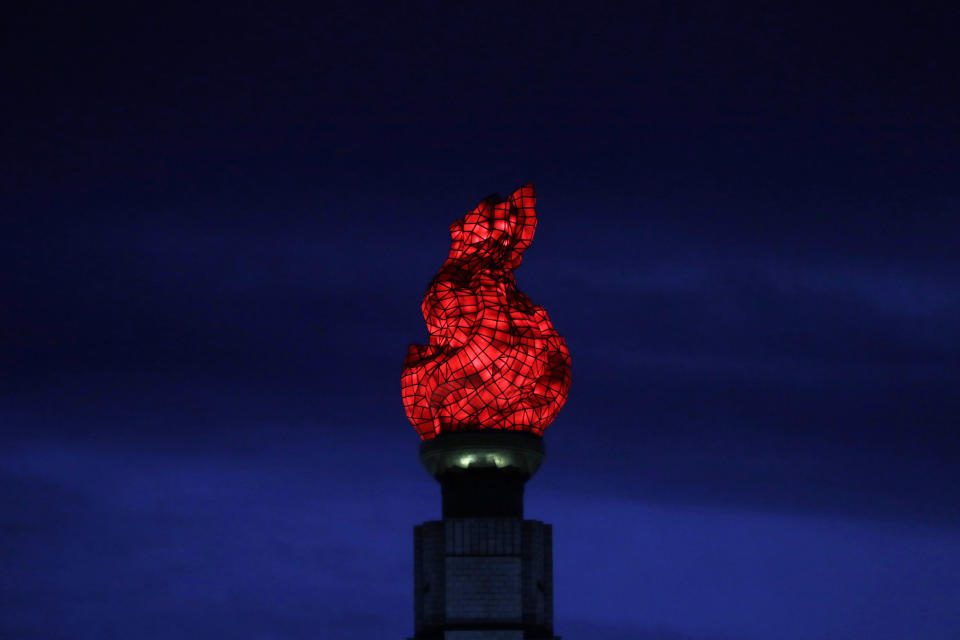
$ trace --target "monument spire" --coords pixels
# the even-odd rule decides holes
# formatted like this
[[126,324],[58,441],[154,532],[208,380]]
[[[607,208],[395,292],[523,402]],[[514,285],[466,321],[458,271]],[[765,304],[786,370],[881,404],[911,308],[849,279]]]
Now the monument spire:
[[533,238],[536,226],[534,188],[531,183],[518,188],[509,198],[487,197],[471,212],[451,225],[451,254],[429,285],[421,308],[430,334],[429,344],[409,346],[401,382],[405,412],[421,438],[420,461],[441,485],[442,518],[415,526],[414,590],[415,640],[498,640],[553,639],[552,528],[541,521],[524,519],[523,503],[524,485],[544,461],[543,433],[566,401],[571,379],[570,353],[543,308],[534,304],[517,288],[513,272]]

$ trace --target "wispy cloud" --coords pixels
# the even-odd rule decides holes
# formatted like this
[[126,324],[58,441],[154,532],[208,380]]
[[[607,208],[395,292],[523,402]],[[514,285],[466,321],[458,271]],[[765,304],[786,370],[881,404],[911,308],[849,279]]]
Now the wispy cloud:
[[[307,638],[326,633],[332,637],[373,638],[400,636],[411,631],[411,525],[436,515],[436,486],[419,469],[410,480],[390,467],[381,476],[334,463],[345,452],[288,458],[272,453],[167,455],[142,448],[38,444],[7,449],[0,458],[4,478],[2,612],[6,632],[14,637],[100,638],[119,634],[150,638],[230,636],[236,638]],[[553,490],[539,483],[528,492],[528,515],[554,524],[557,632],[568,637],[587,632],[599,640],[633,637],[655,640],[802,639],[813,637],[898,640],[914,630],[933,640],[953,640],[944,631],[960,594],[960,541],[953,531],[816,516],[789,515],[732,508],[656,506],[635,499]],[[376,601],[376,615],[369,615],[370,601]]]

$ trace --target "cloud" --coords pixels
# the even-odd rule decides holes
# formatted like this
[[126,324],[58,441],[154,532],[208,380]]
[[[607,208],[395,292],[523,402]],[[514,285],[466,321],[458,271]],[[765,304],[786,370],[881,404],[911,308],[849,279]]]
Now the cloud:
[[[960,581],[953,572],[960,567],[960,541],[954,531],[875,524],[827,517],[766,513],[736,508],[653,506],[639,499],[571,495],[542,489],[538,498],[528,498],[530,516],[554,523],[557,632],[564,636],[567,621],[605,621],[622,629],[665,629],[683,638],[886,638],[893,640],[921,631],[924,637],[949,640],[956,617],[951,603],[960,593]],[[610,638],[626,637],[610,629]]]
[[[10,554],[4,570],[2,618],[14,637],[37,635],[99,638],[119,634],[150,638],[189,637],[309,638],[326,628],[344,630],[350,626],[372,638],[392,630],[399,635],[408,609],[402,606],[410,584],[384,580],[384,576],[410,574],[409,527],[397,522],[384,526],[400,509],[392,496],[378,494],[375,486],[340,495],[336,480],[323,473],[314,485],[309,473],[296,479],[262,460],[252,465],[243,459],[177,456],[84,446],[36,445],[6,451],[1,460],[4,496],[15,495],[17,500],[5,499],[1,547]],[[393,615],[369,615],[367,603],[372,598],[386,604]]]
[[[356,442],[324,447],[320,438],[292,452],[289,442],[245,451],[228,448],[170,452],[149,443],[84,445],[48,441],[7,447],[0,457],[4,502],[0,547],[5,552],[0,617],[11,637],[94,638],[135,634],[144,638],[307,638],[326,633],[360,640],[403,636],[412,630],[412,524],[438,516],[439,495],[435,484],[408,458],[369,456],[369,441],[357,435]],[[527,491],[527,516],[554,524],[557,634],[611,640],[630,636],[648,640],[804,639],[813,637],[897,639],[918,628],[926,639],[943,640],[960,590],[960,545],[953,530],[815,514],[803,515],[718,506],[653,504],[629,489],[616,495],[590,486],[579,491],[550,485],[548,473],[552,460]]]
[[[584,620],[565,620],[562,629],[554,629],[563,639],[627,640],[738,640],[732,636],[724,636],[680,633],[664,629],[645,627],[636,627],[601,624]],[[748,636],[740,636],[744,639]]]

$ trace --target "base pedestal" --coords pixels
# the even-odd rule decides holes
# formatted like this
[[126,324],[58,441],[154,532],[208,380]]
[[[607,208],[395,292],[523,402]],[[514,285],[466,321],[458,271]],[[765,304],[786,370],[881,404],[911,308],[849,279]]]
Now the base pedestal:
[[552,553],[551,526],[538,521],[515,518],[450,518],[444,520],[427,522],[415,527],[414,581],[415,585],[415,640],[502,640],[555,639],[552,630]]

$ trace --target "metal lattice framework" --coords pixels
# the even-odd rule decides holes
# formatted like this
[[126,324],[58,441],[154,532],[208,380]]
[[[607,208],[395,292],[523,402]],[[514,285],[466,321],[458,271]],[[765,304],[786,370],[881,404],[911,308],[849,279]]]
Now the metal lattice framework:
[[402,374],[402,396],[406,413],[423,440],[430,439],[443,432],[490,429],[524,431],[541,435],[566,401],[571,379],[571,360],[565,342],[552,325],[545,310],[517,289],[513,270],[520,265],[523,251],[531,244],[536,226],[534,185],[522,185],[506,201],[494,195],[485,199],[470,213],[450,226],[452,241],[449,257],[430,283],[421,308],[430,334],[430,345],[410,345]]

